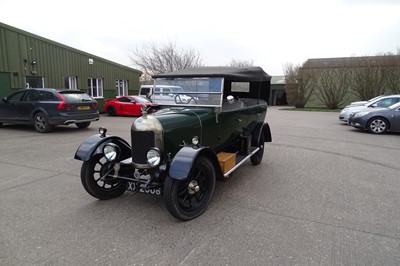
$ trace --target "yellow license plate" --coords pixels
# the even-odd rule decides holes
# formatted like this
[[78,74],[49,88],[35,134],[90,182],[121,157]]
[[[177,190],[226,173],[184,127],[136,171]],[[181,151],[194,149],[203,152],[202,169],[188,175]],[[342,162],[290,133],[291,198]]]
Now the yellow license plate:
[[78,106],[77,109],[80,110],[90,110],[90,106]]

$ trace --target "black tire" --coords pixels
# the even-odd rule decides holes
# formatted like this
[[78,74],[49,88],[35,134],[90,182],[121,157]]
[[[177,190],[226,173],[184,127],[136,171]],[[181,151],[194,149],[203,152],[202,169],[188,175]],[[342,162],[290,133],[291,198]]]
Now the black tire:
[[83,129],[81,128],[86,128],[90,126],[91,122],[82,122],[80,123],[76,123],[76,125],[77,127]]
[[258,147],[260,148],[259,151],[252,156],[251,155],[250,160],[253,165],[257,165],[261,163],[263,157],[264,151],[264,144],[265,146],[264,138],[264,134],[262,131],[259,142],[259,146]]
[[386,133],[389,127],[389,123],[388,120],[382,117],[375,117],[370,120],[367,125],[367,128],[370,133],[377,134],[382,134]]
[[185,221],[187,221],[197,217],[205,211],[209,204],[214,193],[216,181],[216,175],[212,164],[210,160],[203,156],[198,158],[189,175],[186,180],[175,180],[167,176],[164,187],[164,201],[169,212],[176,218]]
[[49,124],[47,115],[46,114],[42,112],[39,112],[35,114],[33,120],[33,125],[36,131],[37,131],[40,133],[46,133],[51,131],[53,127],[53,126]]
[[[104,181],[100,180],[101,176],[105,175],[110,169],[113,169],[113,164],[106,161],[102,154],[98,154],[93,157],[89,160],[84,162],[81,168],[81,181],[83,186],[88,193],[94,197],[101,200],[105,200],[117,197],[121,195],[125,192],[126,188],[126,182],[119,179],[115,179],[111,180],[109,179]],[[111,170],[110,174],[113,174],[115,172]]]
[[115,116],[116,115],[116,111],[114,107],[111,106],[107,108],[107,114],[110,116]]

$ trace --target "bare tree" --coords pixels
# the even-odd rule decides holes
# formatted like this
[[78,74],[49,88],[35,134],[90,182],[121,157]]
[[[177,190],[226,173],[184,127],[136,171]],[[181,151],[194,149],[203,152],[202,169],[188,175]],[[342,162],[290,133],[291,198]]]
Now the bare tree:
[[235,67],[250,67],[254,66],[254,60],[240,60],[232,59],[230,63],[229,62],[228,66]]
[[134,54],[130,58],[132,63],[141,70],[144,74],[141,78],[145,80],[150,79],[152,75],[170,72],[181,69],[197,67],[202,65],[202,60],[198,52],[191,48],[187,49],[178,48],[175,42],[168,42],[164,44],[158,44],[153,42],[145,45],[140,49],[136,48],[132,53]]
[[317,96],[321,102],[325,104],[329,109],[335,109],[344,103],[347,93],[349,89],[349,74],[347,69],[343,68],[334,68],[328,69],[321,68],[314,72],[315,74],[315,78],[313,84],[318,92]]
[[293,105],[297,108],[304,108],[304,107],[310,99],[313,93],[314,88],[310,85],[313,78],[313,71],[306,69],[302,69],[300,65],[295,66],[292,64],[287,64],[284,66],[285,82],[285,89],[287,97],[288,103],[289,105]]
[[351,83],[353,91],[356,96],[362,100],[367,100],[377,96],[385,93],[385,88],[384,81],[385,77],[382,65],[379,63],[383,62],[377,57],[363,57],[358,59],[357,65],[349,69],[349,72],[351,76]]
[[400,94],[400,54],[398,55],[386,56],[381,59],[385,62],[381,64],[383,68],[382,70],[384,78],[384,85],[386,89],[386,92],[396,94]]

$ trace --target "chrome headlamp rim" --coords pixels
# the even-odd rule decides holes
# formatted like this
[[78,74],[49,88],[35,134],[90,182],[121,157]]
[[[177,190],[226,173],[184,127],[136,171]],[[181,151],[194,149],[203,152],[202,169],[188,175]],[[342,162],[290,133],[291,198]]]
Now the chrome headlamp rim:
[[152,147],[147,151],[146,156],[146,160],[148,164],[152,167],[156,167],[160,165],[161,163],[161,150],[156,147]]
[[106,160],[111,162],[114,161],[118,160],[121,153],[120,150],[119,146],[113,143],[108,143],[104,145],[103,150],[104,158],[105,156]]

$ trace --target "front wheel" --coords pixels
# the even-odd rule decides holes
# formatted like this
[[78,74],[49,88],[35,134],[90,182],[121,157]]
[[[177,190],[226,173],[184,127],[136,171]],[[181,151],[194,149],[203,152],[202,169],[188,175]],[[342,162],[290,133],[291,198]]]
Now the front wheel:
[[383,134],[387,131],[389,126],[389,122],[384,118],[374,118],[369,121],[367,126],[368,130],[370,133],[379,134]]
[[209,205],[215,189],[216,179],[216,175],[212,164],[210,160],[203,156],[198,158],[187,179],[185,180],[177,180],[167,177],[164,188],[164,201],[169,212],[176,218],[185,221],[187,221],[197,217],[203,213]]
[[117,197],[121,195],[125,192],[126,188],[126,183],[119,179],[113,179],[107,176],[114,174],[113,166],[114,164],[109,162],[104,158],[102,154],[98,154],[83,163],[81,170],[81,181],[83,186],[88,193],[94,197],[103,200],[109,199]]

